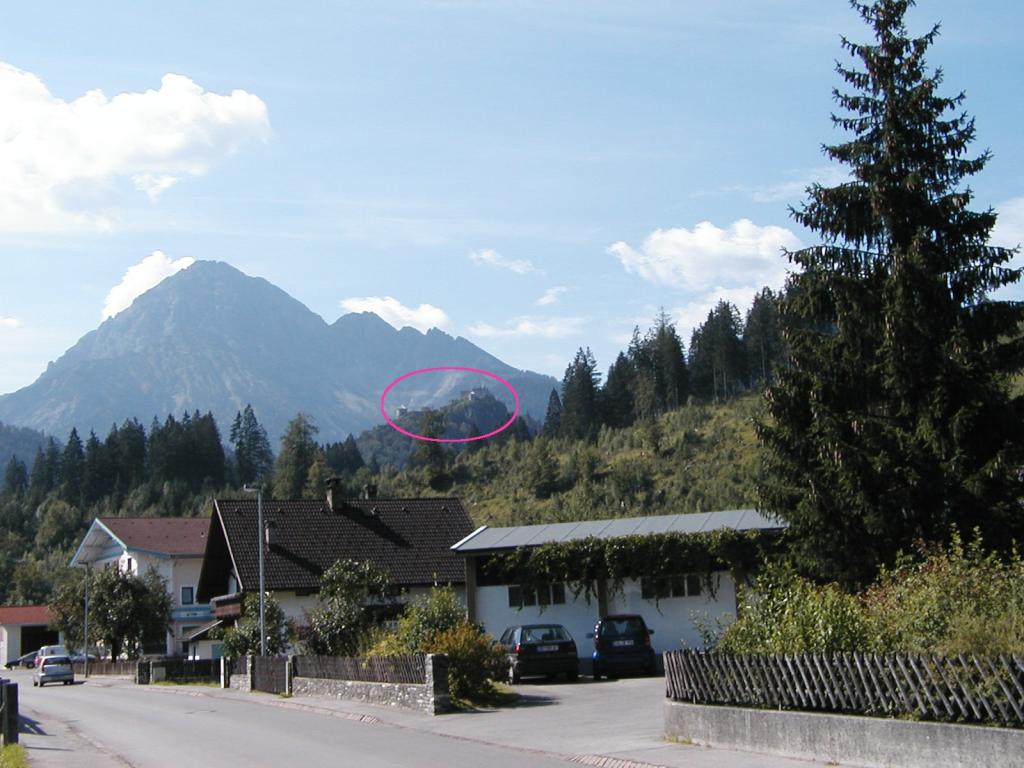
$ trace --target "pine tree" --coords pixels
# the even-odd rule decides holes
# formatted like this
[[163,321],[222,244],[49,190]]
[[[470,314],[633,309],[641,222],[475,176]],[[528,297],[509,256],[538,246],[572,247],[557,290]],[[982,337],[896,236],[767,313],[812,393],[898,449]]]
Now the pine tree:
[[301,499],[309,476],[309,472],[320,450],[314,438],[319,431],[309,416],[300,413],[290,422],[282,439],[280,452],[274,465],[273,478],[273,497],[279,499]]
[[542,429],[542,435],[549,438],[557,436],[560,430],[562,405],[557,391],[553,387],[550,393],[544,423]]
[[230,431],[230,441],[234,450],[239,482],[243,484],[251,483],[270,472],[274,460],[265,429],[259,424],[251,404],[247,404],[243,411],[237,413]]
[[600,426],[597,398],[599,375],[596,370],[596,362],[589,348],[585,350],[580,348],[567,369],[563,381],[562,396],[561,435],[573,439],[584,439],[589,440],[595,437]]
[[689,350],[690,367],[695,395],[714,400],[725,399],[737,393],[745,384],[746,365],[740,333],[739,311],[730,302],[720,300],[702,325],[693,331]]
[[25,463],[16,456],[12,456],[5,470],[3,489],[3,495],[11,498],[20,497],[25,493],[28,487],[28,471]]
[[73,505],[79,504],[81,495],[84,466],[84,454],[83,445],[76,428],[72,428],[60,460],[61,494],[65,501]]
[[1017,281],[1021,272],[1005,267],[1014,251],[987,245],[996,214],[968,210],[973,195],[961,182],[984,167],[990,154],[967,155],[975,133],[974,122],[962,110],[963,95],[940,96],[941,70],[929,70],[923,57],[938,35],[937,26],[921,37],[909,37],[903,19],[911,0],[878,0],[870,5],[852,4],[875,34],[871,45],[842,41],[855,64],[836,67],[851,93],[834,92],[843,115],[833,116],[834,125],[853,134],[849,141],[826,147],[827,156],[849,167],[851,180],[836,187],[813,186],[794,219],[820,235],[823,243],[788,255],[796,266],[784,304],[789,363],[768,395],[770,421],[759,430],[769,452],[761,505],[788,520],[798,562],[816,575],[852,585],[868,582],[880,563],[890,563],[916,539],[942,540],[954,524],[965,530],[980,526],[986,541],[1006,543],[1024,533],[1021,511],[1021,401],[1007,396],[1006,379],[1024,364],[1024,343],[1016,336],[1024,315],[1021,304],[986,299],[988,292]]
[[599,400],[602,423],[613,428],[622,428],[631,425],[634,419],[634,391],[637,375],[635,367],[625,353],[620,352],[616,360],[609,369],[605,383],[599,394]]
[[774,382],[777,370],[782,363],[784,352],[781,321],[779,311],[779,298],[770,288],[765,287],[755,297],[746,317],[742,339],[747,361],[747,379],[752,387],[764,388]]
[[676,409],[686,402],[690,390],[689,377],[681,341],[669,316],[662,310],[656,319],[649,338],[655,373],[655,390],[660,412]]

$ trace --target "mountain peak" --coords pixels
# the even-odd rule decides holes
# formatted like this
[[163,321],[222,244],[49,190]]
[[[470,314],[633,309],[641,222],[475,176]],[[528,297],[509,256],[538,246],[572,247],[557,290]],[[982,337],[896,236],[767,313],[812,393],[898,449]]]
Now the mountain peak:
[[[331,442],[379,423],[379,397],[389,382],[411,370],[444,366],[465,366],[497,371],[515,386],[536,418],[543,418],[553,378],[513,370],[471,343],[434,328],[424,334],[409,328],[398,331],[371,312],[346,314],[330,325],[296,299],[263,278],[249,276],[224,261],[197,261],[136,298],[132,305],[87,334],[28,387],[0,398],[0,421],[65,436],[73,426],[83,435],[94,429],[99,434],[130,417],[144,422],[188,411],[212,412],[223,430],[250,403],[272,439],[283,433],[288,422],[300,411],[313,417],[320,429],[320,439]],[[454,381],[417,381],[425,404],[444,403]]]

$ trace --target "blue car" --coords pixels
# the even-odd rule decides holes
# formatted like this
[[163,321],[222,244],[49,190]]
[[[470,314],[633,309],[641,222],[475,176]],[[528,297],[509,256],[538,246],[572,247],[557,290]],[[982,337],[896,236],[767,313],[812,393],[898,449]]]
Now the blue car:
[[588,637],[594,640],[593,663],[593,678],[596,680],[603,676],[611,676],[622,673],[636,672],[653,675],[656,671],[655,655],[649,638],[654,632],[646,626],[642,616],[633,614],[603,616],[597,623],[593,633],[588,633]]

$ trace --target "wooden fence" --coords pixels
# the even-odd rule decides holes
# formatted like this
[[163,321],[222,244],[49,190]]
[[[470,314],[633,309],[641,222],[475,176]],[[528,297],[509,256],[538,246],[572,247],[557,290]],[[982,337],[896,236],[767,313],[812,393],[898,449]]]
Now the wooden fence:
[[253,676],[250,687],[254,690],[270,693],[285,693],[287,689],[287,667],[289,659],[283,656],[272,657],[254,656],[253,661]]
[[666,697],[680,702],[851,713],[948,721],[988,723],[1024,728],[1024,659],[1019,655],[991,657],[960,656],[844,654],[740,655],[686,651],[665,652]]
[[426,684],[426,668],[424,655],[409,656],[379,657],[348,657],[302,656],[294,657],[294,672],[296,677],[303,677],[378,683]]
[[[139,661],[101,661],[90,661],[88,665],[88,671],[90,676],[108,676],[135,677]],[[85,671],[85,666],[84,662],[80,662],[73,665],[73,669],[76,676],[84,675]]]

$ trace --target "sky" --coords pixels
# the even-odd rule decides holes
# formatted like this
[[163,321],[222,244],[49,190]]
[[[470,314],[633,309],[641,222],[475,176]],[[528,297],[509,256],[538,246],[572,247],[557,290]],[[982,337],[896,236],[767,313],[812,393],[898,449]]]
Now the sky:
[[[845,173],[822,156],[821,145],[844,140],[830,123],[836,60],[847,62],[839,36],[866,42],[869,32],[844,0],[633,0],[622,2],[555,0],[423,0],[159,3],[130,2],[8,4],[0,30],[0,394],[28,385],[75,342],[160,280],[197,260],[220,260],[277,285],[330,322],[350,311],[374,310],[390,323],[462,335],[516,367],[561,376],[577,348],[590,346],[602,371],[626,345],[635,325],[645,330],[663,307],[685,339],[720,297],[746,311],[755,290],[783,285],[788,264],[781,251],[815,243],[788,215],[810,182],[838,183]],[[928,62],[943,69],[945,94],[967,91],[966,110],[976,118],[976,150],[991,149],[992,161],[970,181],[976,208],[993,207],[1001,216],[992,242],[1011,247],[1024,240],[1024,161],[1020,150],[1023,5],[1006,0],[921,0],[907,17],[911,33],[943,23]]]

